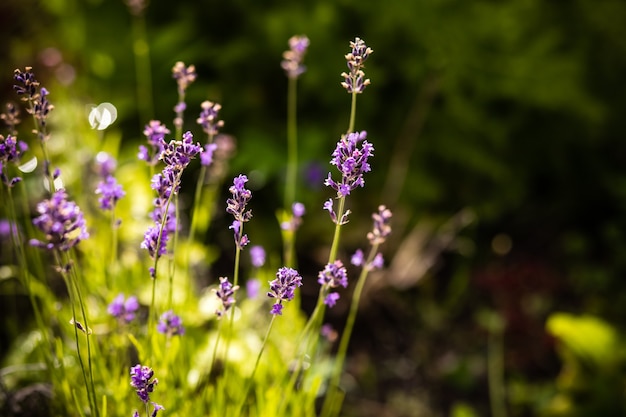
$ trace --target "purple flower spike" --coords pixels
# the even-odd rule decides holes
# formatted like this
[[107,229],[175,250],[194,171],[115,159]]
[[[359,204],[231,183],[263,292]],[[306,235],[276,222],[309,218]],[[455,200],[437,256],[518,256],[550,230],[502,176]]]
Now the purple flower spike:
[[197,123],[202,126],[204,132],[211,137],[218,134],[220,128],[223,127],[224,123],[222,120],[218,120],[218,113],[221,108],[220,104],[209,101],[204,101],[201,105],[202,110],[197,120]]
[[351,260],[351,264],[355,266],[362,266],[364,262],[364,254],[362,250],[361,249],[357,249],[355,253],[352,255]]
[[108,306],[107,310],[110,315],[125,323],[129,323],[133,321],[139,308],[139,302],[135,296],[131,296],[126,299],[124,294],[119,294]]
[[236,301],[234,297],[234,293],[239,289],[239,286],[234,286],[229,282],[227,277],[220,277],[220,284],[217,290],[215,290],[216,296],[221,300],[223,308],[216,310],[216,314],[220,319],[225,314]]
[[329,288],[335,288],[341,286],[345,288],[348,286],[348,281],[347,272],[341,260],[335,260],[334,262],[326,265],[323,270],[319,272],[318,277],[318,283],[326,286]]
[[267,296],[276,300],[271,310],[271,314],[276,315],[282,315],[282,301],[290,301],[295,297],[295,288],[302,286],[302,278],[296,270],[286,267],[280,268],[276,274],[276,279],[269,282],[270,290],[267,294]]
[[180,174],[197,154],[203,152],[203,149],[200,143],[193,144],[193,134],[188,131],[184,133],[181,141],[172,140],[168,144],[164,144],[163,150],[160,157],[166,164],[166,170],[171,170],[175,173]]
[[138,364],[130,368],[130,372],[131,380],[130,385],[135,389],[137,394],[143,403],[147,404],[150,400],[150,395],[154,390],[155,386],[159,383],[157,378],[153,379],[154,371],[149,367]]
[[116,179],[112,175],[108,175],[103,181],[101,181],[98,185],[95,191],[96,194],[100,194],[101,196],[98,201],[102,210],[112,210],[115,206],[118,200],[125,196],[126,193],[123,190],[121,185],[117,183]]
[[365,79],[365,75],[361,68],[364,68],[364,63],[372,52],[374,51],[365,45],[364,41],[357,37],[355,40],[350,42],[351,52],[345,56],[349,70],[349,73],[344,72],[340,75],[345,79],[341,84],[350,94],[354,93],[358,94],[362,93],[366,86],[370,84],[370,79]]
[[384,242],[391,232],[391,228],[390,223],[392,215],[392,212],[383,205],[378,206],[378,212],[373,214],[372,218],[374,221],[373,230],[366,235],[368,239],[372,245],[380,244]]
[[[344,135],[338,143],[332,155],[331,164],[336,166],[342,176],[341,182],[335,182],[332,178],[330,172],[324,184],[337,191],[337,197],[345,197],[358,186],[363,187],[364,183],[363,174],[372,170],[368,162],[368,158],[373,155],[374,148],[366,139],[368,133],[364,131]],[[360,149],[358,142],[362,142]]]
[[234,232],[235,243],[241,250],[249,241],[246,235],[243,235],[243,224],[252,218],[252,214],[251,210],[246,210],[247,205],[252,196],[251,191],[245,188],[245,184],[249,179],[244,175],[239,175],[233,179],[233,185],[229,188],[229,192],[232,194],[232,198],[227,199],[227,206],[226,211],[233,216],[235,220],[230,227]]
[[187,68],[184,63],[180,61],[177,61],[172,69],[173,78],[177,81],[178,88],[179,90],[179,94],[184,93],[190,84],[194,82],[196,78],[196,73],[194,65],[189,65]]
[[161,315],[157,328],[158,332],[167,335],[168,337],[175,336],[179,336],[184,334],[185,330],[182,324],[182,319],[171,310],[169,310]]
[[281,63],[282,68],[285,70],[288,77],[293,79],[298,78],[301,74],[305,72],[306,68],[302,63],[305,54],[310,42],[306,36],[292,36],[288,41],[290,49],[283,53],[283,60]]
[[17,94],[23,96],[22,100],[30,103],[30,108],[26,111],[33,116],[37,125],[37,136],[41,142],[46,142],[50,136],[46,133],[47,117],[54,107],[50,104],[47,98],[49,94],[48,90],[44,87],[40,87],[40,83],[36,80],[32,71],[32,67],[26,67],[24,71],[17,69],[14,72],[14,79],[16,83],[14,87]]
[[0,179],[6,186],[10,188],[20,181],[21,181],[21,177],[16,177],[10,178],[5,169],[7,163],[18,164],[21,156],[29,148],[24,142],[16,140],[13,136],[9,135],[6,138],[0,134]]
[[325,297],[324,302],[329,308],[331,308],[335,306],[340,297],[340,295],[336,292],[331,292]]
[[31,245],[42,247],[50,250],[57,249],[63,251],[67,251],[76,245],[81,241],[89,237],[83,215],[76,203],[67,200],[67,194],[63,188],[54,193],[49,200],[45,200],[37,205],[37,211],[40,215],[33,220],[33,224],[45,234],[45,242],[34,239],[30,241]]

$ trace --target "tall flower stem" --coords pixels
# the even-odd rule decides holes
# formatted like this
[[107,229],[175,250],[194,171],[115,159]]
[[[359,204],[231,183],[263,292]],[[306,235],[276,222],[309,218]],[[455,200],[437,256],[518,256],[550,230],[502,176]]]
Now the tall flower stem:
[[349,133],[354,132],[355,126],[356,111],[357,93],[356,91],[353,91],[351,95],[351,109],[350,114],[349,125],[347,133]]
[[[74,261],[70,255],[66,252],[64,260],[59,253],[55,252],[55,257],[65,281],[70,299],[70,303],[72,312],[72,318],[75,336],[77,354],[83,377],[92,414],[97,417],[99,416],[99,412],[97,404],[93,374],[90,337],[89,338],[90,329],[80,287],[78,281],[78,277],[74,267]],[[87,356],[87,370],[85,367],[80,348],[79,329],[84,332],[86,336]],[[82,318],[82,323],[78,324],[76,317],[76,302],[79,305]]]
[[261,357],[263,353],[271,332],[274,322],[277,316],[273,315],[267,330],[265,336],[258,354],[256,358],[254,366],[252,371],[247,381],[245,389],[243,391],[243,395],[241,404],[239,408],[240,412],[240,416],[244,416],[244,410],[246,401],[258,367]]
[[349,343],[353,329],[363,289],[369,270],[368,265],[370,265],[377,253],[379,244],[375,244],[371,248],[370,252],[363,268],[359,276],[353,295],[347,320],[343,332],[335,359],[327,394],[322,409],[321,417],[337,415],[342,403],[338,399],[338,386]]

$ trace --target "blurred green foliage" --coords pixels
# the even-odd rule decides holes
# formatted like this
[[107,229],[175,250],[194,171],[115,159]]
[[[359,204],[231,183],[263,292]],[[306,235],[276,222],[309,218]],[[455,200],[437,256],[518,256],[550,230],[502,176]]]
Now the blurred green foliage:
[[[620,335],[626,315],[626,256],[626,176],[625,163],[626,97],[619,89],[626,66],[626,5],[623,1],[459,0],[388,0],[384,3],[349,0],[285,1],[151,1],[144,12],[152,73],[153,116],[171,125],[176,94],[170,68],[177,60],[195,64],[200,77],[188,94],[189,111],[206,99],[221,102],[226,131],[238,139],[238,155],[232,160],[231,173],[256,171],[257,216],[272,221],[280,197],[285,157],[285,78],[278,64],[292,34],[306,34],[312,41],[305,62],[308,68],[299,85],[301,164],[322,164],[323,176],[334,144],[346,127],[350,98],[339,85],[348,41],[359,35],[375,50],[366,69],[372,84],[358,102],[356,129],[366,130],[377,151],[366,190],[351,197],[363,220],[381,202],[395,210],[397,221],[387,258],[407,245],[412,231],[424,223],[436,228],[462,209],[470,209],[476,220],[449,245],[434,245],[432,237],[413,258],[434,252],[437,259],[426,280],[402,293],[389,288],[374,294],[361,322],[362,338],[375,331],[373,341],[354,346],[353,373],[376,374],[363,397],[384,402],[392,390],[405,390],[429,405],[435,415],[472,415],[487,408],[482,359],[487,339],[474,314],[485,305],[500,312],[508,326],[504,336],[507,371],[512,380],[525,382],[522,391],[543,390],[543,395],[510,395],[526,399],[510,408],[517,415],[551,414],[539,399],[556,395],[559,368],[579,359],[558,356],[542,328],[551,311],[561,310],[600,316]],[[10,96],[12,69],[32,64],[60,110],[68,96],[84,104],[111,101],[118,108],[118,121],[106,134],[120,138],[122,163],[134,159],[143,124],[137,97],[133,29],[137,23],[122,0],[5,0],[0,4],[2,97]],[[327,233],[325,213],[316,209],[329,196],[317,184],[305,185],[309,191],[301,196],[309,209],[299,242],[305,268],[315,261],[315,253]],[[393,354],[420,369],[409,376],[387,375],[373,363],[358,363],[360,351],[368,351],[375,361]],[[603,399],[607,416],[623,408],[619,395],[606,398],[591,389],[578,405],[594,404],[594,397]],[[595,371],[608,378],[623,392],[624,376],[614,369]],[[496,236],[506,236],[513,245],[501,252],[494,244]],[[54,123],[69,135],[77,131],[61,116]],[[347,246],[358,246],[364,237],[346,233]],[[585,326],[576,321],[567,323],[569,336]],[[557,415],[586,415],[569,408]],[[610,343],[622,347],[624,342],[615,335]],[[253,226],[262,241],[262,223]],[[590,389],[595,378],[580,381]],[[263,245],[280,247],[268,237]],[[470,250],[461,250],[462,243],[471,242]],[[426,399],[420,390],[433,390]]]

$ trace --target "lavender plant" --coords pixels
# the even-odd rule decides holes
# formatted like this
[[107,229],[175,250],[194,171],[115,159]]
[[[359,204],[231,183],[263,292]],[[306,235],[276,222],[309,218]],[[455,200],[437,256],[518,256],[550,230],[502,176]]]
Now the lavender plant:
[[[209,274],[200,278],[208,283],[211,307],[207,313],[199,307],[203,295],[190,291],[182,302],[174,303],[174,267],[178,254],[192,246],[179,245],[176,236],[186,230],[178,203],[184,173],[197,158],[200,170],[190,209],[191,219],[186,243],[195,245],[200,213],[207,210],[202,190],[216,167],[226,159],[219,104],[204,100],[197,122],[206,137],[206,143],[195,142],[192,131],[183,132],[187,90],[196,79],[195,66],[177,62],[172,71],[178,87],[178,101],[175,107],[174,138],[167,141],[171,131],[162,123],[149,117],[143,132],[148,142],[140,147],[137,157],[149,166],[150,176],[136,176],[154,191],[149,225],[139,246],[129,237],[143,224],[132,216],[118,219],[115,210],[124,205],[126,192],[131,196],[128,179],[118,173],[116,160],[108,152],[95,153],[95,186],[90,194],[94,213],[83,212],[71,197],[71,186],[54,186],[61,172],[52,169],[45,145],[50,137],[46,120],[51,107],[47,90],[37,83],[31,68],[15,72],[16,92],[23,97],[36,124],[37,138],[43,149],[44,173],[49,185],[49,195],[37,205],[33,223],[40,234],[29,234],[31,245],[51,253],[66,284],[69,300],[59,314],[70,310],[75,350],[86,391],[90,416],[113,415],[156,416],[158,412],[185,415],[314,415],[316,397],[324,395],[323,416],[338,415],[341,402],[337,389],[367,272],[384,265],[379,247],[389,235],[391,212],[382,205],[374,216],[374,226],[368,237],[371,247],[367,256],[358,250],[350,261],[363,269],[356,283],[349,314],[335,359],[319,350],[320,338],[332,333],[322,326],[326,308],[333,308],[350,286],[348,271],[340,258],[341,230],[349,223],[348,197],[364,185],[374,151],[365,131],[354,130],[356,98],[370,82],[363,73],[364,63],[372,52],[359,37],[350,43],[351,51],[346,56],[349,72],[342,73],[344,88],[353,96],[349,128],[336,144],[330,162],[339,172],[329,173],[324,183],[334,194],[318,209],[327,211],[335,227],[327,261],[316,277],[303,276],[295,268],[295,234],[304,221],[305,205],[296,201],[298,156],[297,149],[296,80],[306,71],[302,61],[310,42],[304,35],[291,38],[281,64],[289,81],[287,168],[284,205],[278,219],[284,246],[279,256],[258,245],[250,245],[250,269],[241,264],[242,251],[250,244],[245,224],[252,220],[252,191],[247,188],[248,177],[242,173],[234,177],[224,211],[233,218],[229,225],[235,246],[232,281],[223,275],[214,283]],[[113,234],[111,257],[99,263],[119,264],[119,278],[100,288],[102,267],[85,252],[81,258],[74,252],[85,239],[102,241]],[[7,191],[21,183],[12,170],[27,149],[13,133],[0,137],[0,176]],[[64,415],[85,415],[82,398],[68,387],[77,372],[71,365],[63,366],[58,386]],[[298,307],[298,288],[316,279],[320,289],[314,310],[308,319]],[[104,213],[111,216],[111,229],[87,228],[88,220]],[[169,287],[156,286],[164,272],[158,268],[165,254],[170,260]],[[148,275],[136,266],[140,257],[138,247],[147,251],[149,259]],[[14,108],[10,108],[2,119],[12,131],[19,118]],[[152,399],[157,385],[166,387],[160,394],[168,411]],[[78,266],[85,266],[96,283],[87,286]],[[144,4],[127,2],[133,13],[143,14]],[[53,341],[62,357],[65,340],[63,335]],[[187,260],[181,273],[191,276],[196,272]],[[130,399],[137,394],[143,409],[137,410]],[[223,351],[221,368],[216,367],[219,350]],[[47,365],[52,373],[55,362],[50,355]],[[239,291],[245,282],[247,296]],[[13,213],[11,220],[17,224],[18,217]],[[122,231],[119,243],[115,232]]]

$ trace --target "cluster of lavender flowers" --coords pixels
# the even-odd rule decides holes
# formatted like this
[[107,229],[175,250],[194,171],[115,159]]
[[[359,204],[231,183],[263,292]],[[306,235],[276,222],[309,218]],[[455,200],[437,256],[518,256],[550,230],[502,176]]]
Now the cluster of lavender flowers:
[[14,85],[14,89],[19,96],[23,96],[22,100],[29,103],[28,113],[34,116],[37,126],[36,130],[38,137],[42,142],[46,142],[49,138],[47,132],[47,119],[50,112],[54,108],[47,99],[49,92],[45,87],[41,87],[39,82],[35,78],[31,67],[26,67],[24,71],[17,69],[14,72],[14,80],[18,83]]
[[174,336],[181,336],[185,333],[185,329],[183,325],[182,319],[172,311],[169,310],[162,314],[157,325],[157,331],[167,336],[168,338]]
[[171,133],[167,128],[167,127],[157,120],[151,120],[145,127],[143,133],[146,137],[149,148],[143,145],[139,145],[138,159],[145,161],[149,166],[154,166],[159,162],[161,153],[163,150],[163,146],[165,142],[165,136]]
[[347,288],[348,284],[348,280],[346,268],[345,268],[341,260],[335,260],[335,261],[326,265],[323,270],[318,273],[318,283],[323,286],[324,292],[328,294],[325,296],[324,303],[329,307],[333,307],[341,296],[336,292],[329,292],[329,290],[340,286]]
[[107,310],[109,314],[113,317],[117,319],[121,322],[127,324],[131,322],[135,319],[137,311],[139,310],[139,303],[137,297],[133,296],[126,298],[124,294],[119,294],[108,306]]
[[[158,383],[158,379],[154,378],[154,373],[153,369],[147,366],[142,366],[140,363],[130,368],[130,376],[131,380],[130,384],[135,390],[141,401],[145,404],[151,403],[154,408],[151,417],[156,417],[159,410],[164,410],[164,407],[154,402],[150,401],[150,395],[154,390]],[[139,417],[138,411],[134,411],[133,417]]]
[[219,277],[220,283],[218,289],[214,290],[216,295],[221,302],[222,306],[220,309],[216,310],[216,316],[219,318],[223,317],[226,313],[236,301],[234,296],[236,291],[240,288],[238,285],[234,286],[229,282],[227,277]]
[[[160,146],[162,150],[158,158],[165,163],[164,169],[152,178],[151,187],[158,193],[154,203],[154,209],[152,215],[155,224],[146,231],[141,247],[148,250],[151,257],[155,260],[166,253],[166,246],[170,234],[176,230],[177,224],[173,211],[174,205],[170,204],[172,195],[177,194],[179,190],[183,171],[195,156],[203,151],[201,144],[193,142],[193,136],[191,132],[185,132],[181,141],[172,140],[168,144],[163,140]],[[153,277],[156,271],[151,267],[150,272]]]
[[172,70],[173,78],[177,81],[179,102],[175,105],[174,109],[176,116],[174,120],[174,125],[178,130],[182,129],[183,121],[183,112],[186,110],[185,95],[188,86],[196,80],[196,75],[195,66],[193,65],[186,67],[184,63],[179,61],[175,65]]
[[306,67],[302,63],[305,54],[309,45],[309,39],[305,36],[300,36],[294,35],[288,41],[290,49],[283,53],[283,60],[281,63],[282,68],[284,69],[288,77],[293,79],[297,78],[306,71]]
[[267,296],[275,300],[271,310],[271,314],[276,315],[282,315],[283,301],[291,301],[295,296],[295,288],[302,286],[302,278],[298,272],[294,269],[286,267],[281,267],[276,274],[276,278],[269,283],[270,289],[267,294]]
[[246,175],[241,174],[233,179],[233,185],[228,189],[232,196],[231,198],[227,199],[227,205],[226,212],[234,216],[234,220],[229,228],[233,230],[236,245],[239,249],[243,249],[249,242],[247,235],[243,233],[243,225],[252,218],[252,214],[251,210],[246,210],[247,205],[252,196],[252,192],[244,187],[248,179]]
[[[385,205],[380,205],[377,212],[372,214],[373,224],[372,231],[368,232],[367,237],[373,249],[376,250],[380,244],[384,243],[391,232],[390,222],[391,222],[392,213]],[[351,262],[353,265],[363,267],[368,270],[381,269],[385,263],[382,255],[379,251],[375,254],[373,259],[369,262],[366,261],[363,251],[358,248],[351,258]]]
[[116,168],[116,161],[112,156],[104,152],[101,152],[96,155],[96,166],[97,174],[101,179],[96,188],[95,193],[99,195],[99,204],[101,209],[107,211],[113,210],[119,200],[126,195],[122,187],[117,181],[113,174]]
[[60,189],[52,194],[51,198],[40,202],[37,206],[38,217],[33,220],[33,224],[43,232],[46,239],[42,241],[35,239],[30,240],[31,245],[41,247],[50,250],[57,249],[61,251],[67,251],[83,240],[89,237],[83,215],[80,209],[76,203],[69,200],[65,189]]
[[355,40],[350,42],[351,49],[353,50],[345,56],[347,63],[349,73],[344,72],[340,75],[345,78],[341,85],[350,93],[358,94],[362,93],[366,86],[370,84],[370,79],[364,79],[365,75],[362,69],[364,67],[364,63],[373,51],[372,49],[366,46],[363,40],[357,37]]
[[18,164],[22,154],[29,148],[23,141],[19,141],[10,134],[6,138],[2,135],[0,135],[0,179],[7,187],[11,188],[21,180],[21,177],[10,177],[8,170],[8,164]]
[[306,212],[304,204],[295,201],[292,205],[292,216],[289,221],[285,221],[281,223],[281,227],[283,230],[287,230],[295,232],[298,229],[302,222],[302,218]]
[[[333,180],[331,172],[329,172],[324,184],[334,189],[337,193],[336,198],[343,198],[349,195],[351,191],[358,187],[364,187],[364,183],[363,174],[372,170],[367,159],[373,155],[374,148],[372,144],[365,140],[368,132],[362,131],[360,132],[355,132],[345,135],[338,141],[335,149],[332,154],[331,164],[337,167],[341,175],[341,180],[338,182]],[[347,217],[350,211],[343,212],[339,220],[333,206],[333,200],[329,199],[324,204],[324,209],[328,211],[333,222],[343,224],[347,222]]]

